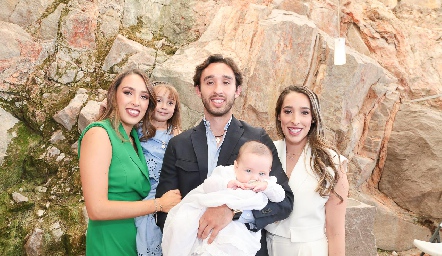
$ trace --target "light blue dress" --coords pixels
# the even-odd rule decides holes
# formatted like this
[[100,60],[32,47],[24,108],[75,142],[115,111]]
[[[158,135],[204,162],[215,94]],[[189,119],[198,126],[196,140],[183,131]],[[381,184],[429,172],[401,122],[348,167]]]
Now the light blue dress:
[[[151,185],[151,190],[145,200],[155,198],[156,190],[158,183],[161,169],[166,148],[169,141],[173,136],[170,128],[168,131],[164,130],[157,130],[155,136],[148,140],[140,143],[145,157],[149,172],[149,176]],[[135,224],[137,228],[136,240],[138,255],[141,256],[161,256],[162,254],[161,244],[162,240],[162,233],[160,229],[156,224],[155,217],[152,213],[147,215],[138,217],[135,218]],[[141,137],[141,130],[137,130],[140,137]]]

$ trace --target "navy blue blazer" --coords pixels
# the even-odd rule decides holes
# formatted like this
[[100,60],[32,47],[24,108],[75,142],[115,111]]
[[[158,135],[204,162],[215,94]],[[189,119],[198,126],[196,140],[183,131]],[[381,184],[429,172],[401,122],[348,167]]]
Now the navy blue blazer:
[[[202,120],[199,125],[184,132],[174,137],[170,140],[164,156],[163,165],[161,170],[159,182],[156,193],[156,197],[158,198],[168,191],[174,189],[178,189],[183,197],[187,195],[190,191],[200,185],[207,178],[208,170],[208,150],[206,134],[206,129]],[[233,116],[222,145],[217,164],[225,166],[232,165],[237,157],[240,147],[246,142],[252,140],[260,141],[271,149],[273,156],[272,170],[269,175],[277,177],[277,183],[281,185],[286,193],[285,199],[281,202],[277,203],[270,202],[261,210],[256,210],[252,211],[255,219],[256,231],[262,229],[269,224],[287,218],[293,209],[293,194],[288,184],[288,179],[283,169],[273,142],[264,129],[250,126],[246,122],[238,120]],[[167,214],[165,213],[158,213],[157,220],[157,225],[163,228]],[[267,255],[267,251],[263,254],[259,253],[256,255]],[[264,236],[261,241],[265,243]],[[262,243],[262,248],[267,246]]]

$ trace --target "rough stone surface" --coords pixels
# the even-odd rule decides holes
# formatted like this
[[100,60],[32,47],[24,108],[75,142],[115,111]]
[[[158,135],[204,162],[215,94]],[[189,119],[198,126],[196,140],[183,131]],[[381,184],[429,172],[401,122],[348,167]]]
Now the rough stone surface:
[[408,250],[414,247],[412,243],[414,239],[425,240],[429,240],[431,233],[429,229],[415,223],[414,220],[407,216],[402,216],[380,204],[376,204],[377,212],[375,220],[374,231],[377,247],[386,250],[393,251],[391,250],[400,251]]
[[14,126],[19,120],[6,111],[4,109],[0,108],[0,138],[2,138],[0,141],[0,167],[2,163],[7,151],[8,145],[13,137],[13,136],[14,135],[7,131]]
[[441,0],[401,0],[401,4],[405,4],[416,5],[428,8],[436,9],[441,8]]
[[385,6],[389,8],[393,8],[398,4],[398,0],[380,0],[380,2],[382,2]]
[[[187,129],[200,121],[203,115],[201,102],[194,92],[192,81],[195,66],[212,53],[221,53],[234,59],[244,75],[241,96],[235,102],[233,115],[253,125],[263,127],[276,140],[273,108],[280,90],[290,84],[304,84],[312,88],[320,98],[327,139],[337,144],[341,153],[349,159],[349,178],[352,194],[364,193],[365,203],[375,202],[390,222],[385,225],[381,222],[375,230],[379,248],[399,251],[411,247],[411,238],[418,237],[426,230],[417,223],[428,223],[440,201],[435,200],[441,189],[427,193],[420,188],[430,189],[428,176],[441,175],[430,168],[420,170],[423,178],[409,172],[416,169],[416,163],[433,163],[442,153],[431,141],[415,143],[424,154],[412,155],[409,136],[396,123],[410,113],[397,113],[406,102],[429,107],[435,112],[442,110],[442,61],[440,0],[412,1],[379,0],[341,1],[338,19],[337,0],[306,0],[300,1],[278,0],[209,0],[205,1],[187,0],[77,0],[55,1],[5,0],[0,11],[0,73],[0,106],[12,112],[24,125],[37,133],[41,140],[13,157],[27,156],[14,167],[6,167],[8,174],[18,170],[39,172],[48,170],[39,178],[50,193],[31,192],[29,198],[35,205],[29,204],[17,215],[14,208],[19,204],[5,204],[5,222],[0,223],[0,230],[18,226],[10,223],[16,216],[31,216],[27,219],[16,220],[28,224],[25,231],[30,237],[36,226],[48,231],[51,223],[59,222],[64,233],[62,247],[49,230],[41,247],[56,254],[84,255],[85,224],[82,220],[70,221],[84,205],[77,163],[77,148],[78,130],[72,127],[80,126],[79,113],[88,113],[90,106],[82,107],[87,100],[101,102],[112,79],[124,68],[137,67],[149,72],[153,80],[163,80],[175,85],[181,97],[183,129]],[[334,38],[339,35],[346,38],[347,65],[333,66]],[[426,115],[429,135],[417,134],[420,139],[438,141],[440,120],[437,114]],[[19,256],[23,253],[24,237],[16,237],[24,232],[13,229],[9,240],[0,242]],[[399,195],[392,190],[397,180],[386,181],[390,175],[408,179],[398,181],[412,192]],[[402,150],[414,161],[390,162],[401,151],[393,144],[404,143]],[[25,176],[17,185],[26,188],[35,186],[35,180],[27,180]],[[40,219],[35,213],[50,202]],[[76,91],[80,88],[88,88],[81,98]],[[27,140],[26,135],[18,134],[17,142]],[[379,192],[378,187],[388,195]]]
[[35,228],[30,236],[29,236],[27,241],[24,247],[26,252],[26,255],[33,256],[38,256],[42,255],[42,247],[44,231],[43,230],[39,228]]
[[98,8],[96,3],[87,1],[82,1],[82,6],[77,7],[79,8],[72,7],[67,16],[64,18],[61,29],[61,32],[64,38],[65,42],[67,42],[69,47],[76,50],[83,50],[92,49],[96,48],[95,33],[97,29],[97,24]]
[[78,119],[78,128],[80,132],[82,132],[84,128],[92,122],[97,120],[100,108],[100,102],[94,101],[88,101],[88,103],[81,110]]
[[376,214],[376,207],[365,204],[354,199],[349,198],[347,207],[346,218],[346,255],[374,256],[378,255],[377,254],[376,240],[374,234],[374,222]]
[[0,59],[0,98],[9,99],[7,100],[14,98],[14,96],[6,93],[7,92],[15,89],[25,84],[30,74],[34,71],[34,67],[41,63],[40,55],[42,52],[42,45],[34,41],[31,35],[18,25],[11,23],[0,21],[0,32],[2,36],[0,38]]
[[58,22],[61,16],[61,13],[63,9],[64,9],[66,5],[64,4],[60,4],[55,10],[54,12],[50,14],[45,18],[41,21],[41,24],[39,33],[40,33],[39,37],[44,40],[55,40],[57,36],[58,28]]
[[144,46],[138,43],[128,39],[118,34],[109,52],[104,61],[103,70],[110,71],[114,73],[118,73],[125,69],[136,68],[144,70],[152,70],[153,67],[156,61],[155,57],[156,55],[156,50]]
[[65,139],[65,136],[64,138],[62,130],[57,130],[59,131],[54,132],[51,137],[50,141],[53,145],[54,144]]
[[82,106],[86,101],[88,97],[89,96],[85,93],[88,92],[84,89],[79,89],[77,92],[76,96],[71,100],[68,106],[58,112],[53,116],[54,120],[63,125],[67,130],[71,130],[73,126],[76,122]]
[[54,237],[55,237],[55,241],[61,241],[61,239],[64,234],[64,233],[61,226],[59,222],[54,222],[50,227],[51,232]]
[[47,7],[55,0],[42,0],[38,1],[30,0],[19,0],[14,7],[13,11],[9,17],[9,21],[24,27],[28,26],[37,21],[44,12]]
[[27,202],[29,200],[28,197],[25,196],[17,192],[13,192],[12,195],[13,200],[17,203],[23,202]]
[[442,161],[442,129],[440,125],[442,122],[442,115],[440,111],[421,106],[415,103],[408,103],[402,105],[396,116],[394,125],[388,145],[387,157],[387,161],[384,168],[379,185],[379,189],[384,193],[390,197],[399,205],[405,209],[424,215],[439,219],[442,218],[441,204],[442,188],[442,169],[438,167]]

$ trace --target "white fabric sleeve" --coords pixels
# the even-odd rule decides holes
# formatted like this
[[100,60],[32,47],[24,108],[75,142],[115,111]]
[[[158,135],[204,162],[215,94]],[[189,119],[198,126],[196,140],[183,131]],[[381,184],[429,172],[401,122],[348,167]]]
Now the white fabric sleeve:
[[234,179],[234,176],[229,175],[234,172],[232,166],[217,166],[212,173],[211,176],[206,179],[203,183],[203,189],[204,193],[208,193],[227,189],[227,185],[230,180]]
[[277,203],[283,201],[285,197],[285,192],[281,185],[279,184],[277,184],[277,178],[273,176],[269,176],[271,177],[267,180],[268,184],[267,188],[263,192],[268,198],[271,202],[275,202]]

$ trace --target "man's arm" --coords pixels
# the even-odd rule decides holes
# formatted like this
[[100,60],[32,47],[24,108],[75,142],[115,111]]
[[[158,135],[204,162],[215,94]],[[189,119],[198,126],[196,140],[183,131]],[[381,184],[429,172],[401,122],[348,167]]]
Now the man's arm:
[[277,183],[281,185],[285,192],[285,197],[283,201],[278,203],[270,202],[261,210],[256,210],[252,211],[255,218],[255,225],[257,230],[264,228],[267,225],[274,222],[287,218],[293,210],[293,201],[294,199],[293,194],[288,184],[288,178],[283,169],[276,149],[273,142],[265,131],[263,129],[261,136],[261,142],[268,146],[271,151],[272,151],[273,157],[272,169],[269,176],[275,176],[277,179]]
[[[163,163],[160,175],[159,182],[156,192],[156,198],[159,198],[168,191],[178,188],[178,180],[177,173],[175,165],[176,161],[176,157],[175,152],[173,140],[175,138],[172,138],[165,152]],[[157,224],[162,230],[168,213],[161,212],[157,212]]]

